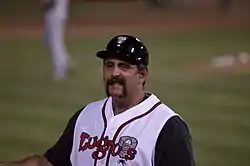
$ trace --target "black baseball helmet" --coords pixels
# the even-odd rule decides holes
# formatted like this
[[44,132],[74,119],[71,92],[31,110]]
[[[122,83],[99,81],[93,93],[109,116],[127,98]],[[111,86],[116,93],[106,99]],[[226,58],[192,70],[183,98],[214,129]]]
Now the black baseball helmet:
[[149,54],[147,49],[145,45],[137,38],[133,36],[129,35],[118,35],[114,37],[108,42],[108,43],[105,50],[98,51],[96,55],[98,57],[102,59],[110,58],[114,58],[122,60],[131,64],[138,65],[142,64],[146,66],[148,66],[149,62]]

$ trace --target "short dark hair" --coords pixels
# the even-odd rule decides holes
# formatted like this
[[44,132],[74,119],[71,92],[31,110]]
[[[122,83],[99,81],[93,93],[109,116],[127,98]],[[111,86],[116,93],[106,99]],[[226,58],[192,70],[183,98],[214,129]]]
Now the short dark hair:
[[137,64],[138,70],[141,70],[139,71],[144,70],[146,69],[147,71],[147,66],[143,64]]
[[[137,66],[139,71],[146,70],[148,70],[148,67],[146,65],[142,64],[138,64]],[[142,84],[143,88],[144,88],[144,87],[146,83],[146,82],[145,80]]]

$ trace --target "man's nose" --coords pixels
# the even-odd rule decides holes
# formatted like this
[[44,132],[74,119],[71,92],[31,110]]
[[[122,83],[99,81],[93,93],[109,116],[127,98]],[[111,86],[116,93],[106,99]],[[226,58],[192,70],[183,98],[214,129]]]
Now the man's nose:
[[118,66],[115,66],[113,69],[112,77],[113,76],[119,76],[120,74],[120,70]]

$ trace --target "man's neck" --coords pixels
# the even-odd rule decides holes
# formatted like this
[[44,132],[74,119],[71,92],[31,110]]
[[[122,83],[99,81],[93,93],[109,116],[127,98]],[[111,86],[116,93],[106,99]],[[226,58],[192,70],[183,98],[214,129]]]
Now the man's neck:
[[112,105],[113,107],[114,115],[117,115],[124,112],[125,111],[133,107],[142,101],[145,96],[145,92],[141,91],[143,92],[138,93],[138,95],[135,95],[131,97],[129,97],[118,99],[113,99]]

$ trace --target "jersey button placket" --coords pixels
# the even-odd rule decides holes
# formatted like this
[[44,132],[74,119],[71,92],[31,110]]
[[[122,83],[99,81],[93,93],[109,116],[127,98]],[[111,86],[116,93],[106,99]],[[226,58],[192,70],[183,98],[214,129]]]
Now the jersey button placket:
[[109,139],[112,139],[116,131],[116,120],[117,119],[113,118],[109,120],[111,121],[108,122],[107,132],[109,133],[107,133],[109,137]]

